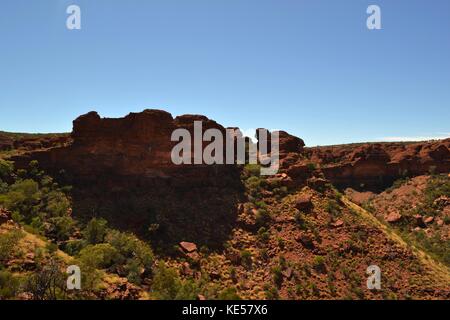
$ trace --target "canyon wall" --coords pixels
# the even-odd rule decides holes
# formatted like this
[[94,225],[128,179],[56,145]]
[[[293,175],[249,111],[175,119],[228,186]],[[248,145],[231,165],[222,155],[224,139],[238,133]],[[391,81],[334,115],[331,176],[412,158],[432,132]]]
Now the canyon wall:
[[167,112],[159,110],[146,110],[140,113],[131,113],[123,118],[101,118],[95,111],[82,115],[73,122],[72,143],[63,147],[33,152],[12,158],[16,163],[16,167],[26,167],[30,160],[38,160],[41,167],[62,182],[73,186],[72,196],[74,204],[73,211],[78,217],[89,219],[94,216],[107,218],[114,227],[127,229],[162,241],[170,240],[170,244],[184,240],[207,244],[211,246],[218,245],[227,237],[236,218],[238,200],[242,197],[243,188],[240,179],[240,168],[233,165],[174,165],[171,159],[171,151],[176,142],[171,142],[171,133],[178,128],[184,128],[192,132],[194,120],[202,121],[204,130],[213,127],[224,132],[225,128],[204,116],[194,115],[187,115],[174,118]]
[[419,142],[411,143],[375,143],[309,148],[306,152],[312,162],[320,164],[323,175],[338,187],[351,187],[357,189],[379,191],[389,186],[396,180],[400,178],[409,177],[432,173],[450,173],[450,139],[440,141]]
[[[106,217],[114,227],[127,229],[171,245],[180,241],[190,241],[211,246],[220,245],[229,235],[236,221],[238,203],[245,199],[244,191],[240,177],[242,167],[234,165],[175,165],[171,159],[172,148],[179,142],[171,142],[172,131],[181,128],[188,130],[193,137],[194,121],[202,121],[203,131],[213,127],[225,133],[225,127],[201,115],[186,115],[173,118],[171,114],[161,110],[146,110],[139,113],[132,113],[122,118],[102,118],[94,111],[81,116],[73,121],[73,131],[70,137],[60,137],[47,141],[48,148],[42,148],[42,142],[34,140],[30,147],[40,145],[39,149],[12,157],[18,168],[25,168],[31,160],[38,160],[41,167],[62,183],[72,185],[73,213],[81,218]],[[290,188],[299,188],[308,185],[314,187],[329,182],[340,188],[351,187],[355,189],[378,191],[387,187],[399,178],[424,174],[450,172],[450,140],[412,143],[376,143],[306,148],[302,139],[280,130],[280,172],[275,176]],[[4,140],[4,146],[17,143]],[[202,149],[210,143],[203,142]]]

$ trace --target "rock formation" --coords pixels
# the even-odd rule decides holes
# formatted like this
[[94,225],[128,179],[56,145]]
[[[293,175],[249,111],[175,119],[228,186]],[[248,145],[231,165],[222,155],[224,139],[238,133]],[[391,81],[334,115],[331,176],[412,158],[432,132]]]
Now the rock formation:
[[201,244],[220,243],[227,234],[236,216],[236,203],[242,192],[239,167],[231,165],[174,165],[171,159],[171,151],[176,142],[171,142],[171,133],[179,127],[192,131],[194,120],[203,121],[203,130],[214,128],[225,131],[222,126],[203,116],[187,115],[174,118],[167,112],[159,110],[146,110],[140,113],[131,113],[122,119],[102,118],[95,112],[82,115],[73,122],[72,143],[63,147],[34,152],[13,158],[17,167],[26,167],[31,159],[37,160],[42,168],[56,177],[62,182],[73,185],[74,214],[83,217],[101,216],[107,218],[114,226],[129,229],[145,235],[150,227],[158,240],[170,239],[171,243],[177,243],[182,240],[191,240]]
[[[81,116],[73,122],[73,131],[70,137],[58,137],[59,148],[47,141],[48,148],[13,157],[17,167],[26,167],[30,160],[37,159],[42,168],[51,173],[61,182],[73,185],[74,214],[83,217],[102,216],[108,218],[114,226],[127,228],[142,234],[149,234],[149,228],[156,239],[170,239],[172,245],[181,241],[190,241],[200,244],[221,243],[231,229],[237,215],[236,205],[243,192],[240,176],[240,167],[235,165],[175,165],[171,159],[171,150],[177,142],[170,141],[173,131],[180,128],[187,129],[193,137],[194,121],[202,121],[203,131],[212,127],[225,133],[225,128],[216,122],[202,115],[184,115],[173,118],[171,114],[161,110],[146,110],[140,113],[131,113],[123,118],[102,118],[94,111]],[[383,189],[400,177],[426,174],[431,171],[450,172],[450,140],[412,143],[384,143],[305,148],[303,140],[279,130],[280,172],[272,179],[279,179],[281,184],[291,188],[307,185],[318,190],[329,182],[340,188],[351,187],[355,189],[374,190]],[[203,149],[210,142],[202,142]],[[3,145],[11,143],[3,139]],[[42,146],[43,142],[36,142]]]
[[312,162],[319,163],[326,178],[339,187],[351,187],[357,189],[372,189],[376,191],[384,189],[398,179],[407,176],[411,177],[431,173],[445,173],[450,171],[450,138],[442,141],[421,142],[413,143],[383,143],[355,145],[348,145],[324,147],[310,148],[306,151]]

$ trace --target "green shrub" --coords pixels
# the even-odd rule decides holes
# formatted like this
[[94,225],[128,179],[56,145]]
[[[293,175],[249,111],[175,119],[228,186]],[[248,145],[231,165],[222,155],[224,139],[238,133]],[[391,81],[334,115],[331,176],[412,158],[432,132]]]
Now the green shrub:
[[281,286],[283,278],[282,272],[282,268],[280,266],[276,266],[271,269],[273,276],[273,280],[275,284],[279,287]]
[[333,216],[337,216],[340,215],[341,211],[341,209],[339,205],[336,200],[328,200],[326,206],[325,205],[325,210]]
[[0,300],[11,299],[15,298],[18,294],[21,283],[20,278],[19,278],[15,276],[11,273],[7,271],[0,271]]
[[258,231],[258,238],[263,242],[267,242],[270,238],[270,234],[265,227],[261,227]]
[[111,230],[106,237],[106,241],[116,249],[119,254],[119,262],[126,263],[132,263],[136,262],[140,267],[150,270],[152,267],[154,261],[154,257],[153,252],[149,245],[144,242],[140,240],[134,235],[130,233],[126,233],[115,230]]
[[303,216],[301,212],[297,211],[294,215],[294,218],[296,223],[301,229],[305,230],[307,229],[307,225],[306,221]]
[[426,205],[432,207],[434,200],[441,196],[445,196],[450,197],[450,178],[446,176],[434,176],[429,179],[426,188],[424,192]]
[[98,218],[92,218],[94,219],[90,220],[83,232],[84,239],[90,244],[96,244],[104,242],[104,239],[107,233],[107,221],[101,218],[97,219]]
[[266,209],[260,208],[262,209],[258,209],[258,210],[255,217],[255,221],[257,226],[263,226],[267,224],[270,220],[270,218],[271,218],[269,213]]
[[80,251],[79,256],[80,261],[84,264],[93,268],[100,269],[105,269],[111,267],[117,260],[118,255],[118,251],[112,246],[110,244],[102,243],[103,244],[89,245]]
[[14,229],[6,233],[0,234],[0,266],[7,262],[13,255],[15,252],[16,254],[18,250],[17,248],[19,241],[24,237],[24,233],[20,230],[18,229]]
[[219,300],[241,300],[241,298],[238,294],[236,288],[232,287],[222,290],[219,294],[218,297]]
[[49,214],[50,216],[55,217],[59,217],[66,216],[70,207],[70,202],[68,198],[67,198],[65,194],[57,190],[53,190],[45,194],[45,212]]
[[49,219],[49,221],[53,226],[54,224],[54,230],[56,238],[56,240],[63,241],[68,240],[74,229],[76,223],[74,219],[69,216],[57,216],[59,217],[54,217]]
[[68,254],[72,256],[77,256],[84,247],[86,247],[87,244],[85,240],[70,240],[65,243],[63,250]]
[[39,189],[38,183],[30,179],[20,180],[17,181],[9,187],[9,191],[7,193],[0,196],[0,205],[4,206],[11,211],[18,212],[23,216],[30,219],[38,213],[40,208],[38,206],[42,195]]
[[269,300],[275,300],[279,299],[279,293],[277,289],[277,288],[266,285],[265,287],[265,291],[266,299]]
[[9,178],[13,172],[14,170],[14,166],[13,162],[0,159],[0,180],[3,179]]
[[245,265],[250,266],[252,263],[252,253],[250,251],[246,250],[242,250],[240,253],[242,263]]
[[322,256],[315,256],[313,262],[313,267],[318,270],[323,270],[325,267],[325,258]]
[[258,200],[260,201],[255,201],[254,203],[256,207],[261,209],[265,209],[267,208],[267,204],[263,201],[262,201]]
[[445,216],[443,220],[446,225],[450,224],[450,216]]
[[288,195],[289,191],[287,187],[285,186],[281,186],[283,187],[273,189],[272,191],[275,196],[279,199],[280,199]]
[[283,250],[285,247],[285,240],[279,237],[278,239],[277,237],[277,241],[279,248]]
[[247,176],[259,176],[260,174],[260,165],[256,164],[248,164],[244,166],[244,174]]
[[160,262],[157,267],[154,275],[151,289],[153,294],[155,298],[162,300],[192,300],[196,299],[199,292],[199,289],[196,283],[191,280],[182,281],[175,270],[171,268],[165,266],[164,262]]

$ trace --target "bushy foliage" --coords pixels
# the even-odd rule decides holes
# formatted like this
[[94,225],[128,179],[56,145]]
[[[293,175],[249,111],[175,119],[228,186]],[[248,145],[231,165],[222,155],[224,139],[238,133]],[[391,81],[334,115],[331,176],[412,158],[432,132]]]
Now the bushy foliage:
[[244,166],[244,170],[243,173],[245,177],[256,176],[260,176],[261,167],[257,164],[248,164]]
[[14,167],[13,162],[0,159],[0,180],[2,179],[6,179],[11,176],[12,172],[14,171]]
[[42,195],[39,189],[39,185],[36,181],[29,179],[19,180],[10,186],[8,192],[0,196],[0,204],[1,204],[11,211],[19,213],[23,217],[27,218],[30,220],[39,213],[40,206],[39,206],[41,199]]
[[21,283],[21,279],[19,277],[15,276],[10,272],[5,270],[1,271],[0,269],[0,300],[11,299],[15,298],[17,295],[19,291]]
[[0,176],[4,179],[9,180],[9,185],[4,183],[0,185],[0,205],[6,208],[12,212],[12,217],[15,221],[29,226],[38,233],[45,235],[52,239],[59,241],[67,240],[75,225],[74,221],[69,215],[70,201],[65,192],[67,188],[61,188],[55,183],[51,177],[39,170],[37,161],[31,161],[28,170],[19,170],[14,173],[12,164],[2,160],[0,164]]
[[64,241],[68,239],[72,233],[75,227],[76,223],[76,222],[72,217],[68,216],[59,216],[57,217],[53,217],[48,220],[53,227],[53,231],[56,238],[56,239]]
[[68,254],[72,256],[77,256],[80,252],[86,245],[86,242],[83,240],[77,239],[75,240],[70,240],[65,243],[63,250]]
[[252,262],[252,253],[248,250],[242,250],[240,253],[242,264],[246,266],[251,266]]
[[[450,266],[450,241],[443,230],[445,230],[432,225],[430,227],[433,232],[429,235],[421,230],[414,232],[410,231],[411,225],[406,219],[403,224],[398,224],[397,227],[400,231],[406,240],[423,249],[433,257],[448,266]],[[446,197],[450,197],[450,178],[446,175],[433,175],[428,179],[426,187],[423,192],[423,201],[408,213],[411,215],[417,214],[434,217],[441,216],[444,223],[448,224],[449,218],[441,215],[443,207],[434,201],[442,196]],[[415,224],[415,219],[411,219]]]
[[312,171],[316,170],[316,164],[311,162],[309,162],[308,164],[307,162],[307,167],[309,171]]
[[117,250],[117,256],[115,262],[116,265],[122,266],[127,273],[127,277],[131,282],[140,283],[140,274],[145,273],[150,274],[154,260],[153,252],[149,245],[139,239],[134,235],[130,233],[126,233],[115,230],[111,230],[106,237],[107,243]]
[[333,216],[339,216],[341,212],[341,209],[337,201],[333,199],[331,199],[327,201],[325,208],[325,210]]
[[265,227],[261,227],[258,231],[258,238],[263,242],[267,242],[270,238],[270,234]]
[[199,288],[197,284],[192,280],[182,280],[174,269],[165,266],[164,262],[160,262],[156,268],[153,280],[152,287],[152,293],[155,298],[163,300],[192,300],[196,299],[199,292]]
[[108,269],[109,271],[124,274],[131,282],[140,283],[143,275],[151,273],[154,260],[153,252],[149,245],[139,239],[133,234],[110,229],[108,228],[106,220],[93,218],[88,224],[83,233],[85,237],[83,242],[76,241],[69,244],[68,249],[75,252],[79,251],[79,259],[86,265],[92,268]]
[[241,298],[238,294],[236,288],[232,287],[222,290],[219,294],[218,297],[219,300],[241,300]]
[[325,258],[322,256],[315,256],[313,262],[313,267],[319,270],[322,270],[325,266]]
[[426,204],[432,206],[435,199],[441,196],[445,196],[450,197],[450,177],[441,175],[439,176],[432,176],[428,182],[427,186],[424,193],[425,195],[425,200]]
[[23,232],[18,229],[14,229],[6,233],[0,234],[0,267],[6,263],[13,255],[15,252],[16,254],[18,249],[17,247],[19,242],[23,237],[24,236]]
[[283,278],[282,272],[282,268],[279,266],[275,266],[271,269],[273,276],[273,280],[275,284],[279,287],[281,286]]
[[105,269],[111,267],[117,260],[118,256],[118,252],[112,245],[105,243],[101,243],[103,244],[89,245],[81,250],[79,256],[80,261],[85,265],[87,265],[93,268],[101,269]]
[[271,218],[270,214],[266,209],[262,208],[260,209],[258,209],[255,219],[256,225],[261,227],[265,225],[269,222]]
[[97,219],[98,218],[92,218],[88,223],[86,227],[83,232],[84,239],[90,244],[96,244],[104,242],[105,237],[107,233],[107,222],[106,220],[101,218]]

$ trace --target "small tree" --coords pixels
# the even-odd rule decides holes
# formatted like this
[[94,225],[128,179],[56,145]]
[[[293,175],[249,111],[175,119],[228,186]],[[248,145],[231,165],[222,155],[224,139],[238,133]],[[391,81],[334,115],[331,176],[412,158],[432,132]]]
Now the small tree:
[[33,300],[50,300],[65,299],[66,295],[66,276],[61,270],[59,265],[54,258],[51,258],[49,262],[34,273],[29,278],[26,285],[26,291],[27,291],[33,294]]
[[94,218],[90,220],[85,229],[83,232],[83,235],[86,241],[91,244],[96,244],[104,242],[105,237],[107,233],[107,221],[101,218],[100,219]]

